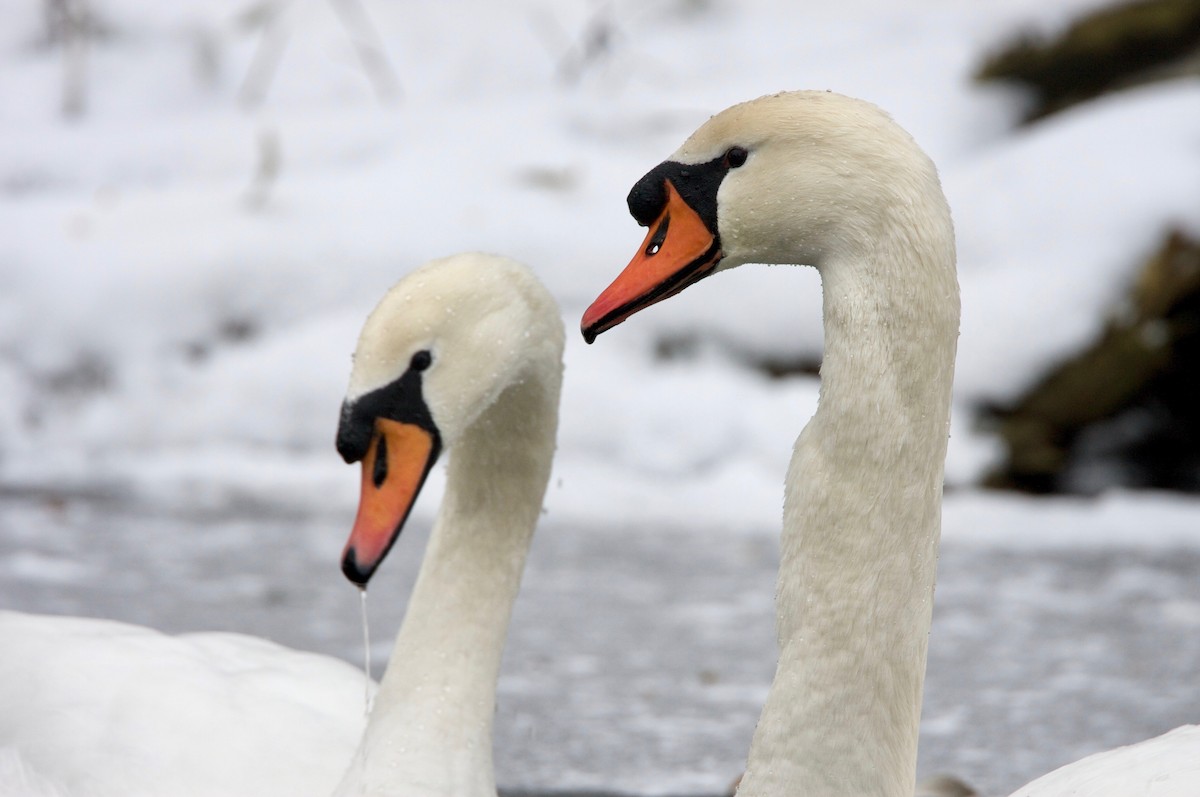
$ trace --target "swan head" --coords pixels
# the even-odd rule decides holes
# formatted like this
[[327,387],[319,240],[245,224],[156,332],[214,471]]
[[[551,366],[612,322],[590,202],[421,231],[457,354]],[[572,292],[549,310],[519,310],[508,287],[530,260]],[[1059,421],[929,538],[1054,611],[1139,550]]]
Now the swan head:
[[878,244],[881,220],[916,202],[942,202],[944,218],[950,224],[934,166],[906,132],[885,113],[870,103],[830,92],[800,91],[775,94],[733,106],[706,121],[671,157],[651,170],[634,185],[627,200],[632,217],[650,230],[633,260],[587,310],[580,327],[587,342],[645,307],[665,299],[715,272],[748,263],[823,265],[832,255],[856,254]]
[[450,448],[506,387],[521,379],[537,377],[536,368],[561,368],[563,328],[554,300],[527,268],[511,259],[469,252],[428,262],[392,287],[368,317],[359,338],[337,433],[336,448],[347,463],[362,462],[362,486],[358,515],[343,553],[342,572],[353,582],[364,587],[397,538],[425,480],[443,449]]

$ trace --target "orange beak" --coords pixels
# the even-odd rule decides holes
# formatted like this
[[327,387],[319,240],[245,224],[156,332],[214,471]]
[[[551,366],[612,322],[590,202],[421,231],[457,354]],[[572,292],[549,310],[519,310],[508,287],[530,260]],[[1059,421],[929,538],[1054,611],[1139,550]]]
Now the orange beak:
[[343,553],[342,572],[353,582],[363,588],[398,537],[419,492],[439,453],[439,447],[433,434],[420,426],[377,417],[370,446],[362,464],[362,481],[360,502],[356,519]]
[[590,344],[598,334],[619,324],[637,311],[670,297],[711,273],[722,256],[716,234],[710,230],[698,213],[684,200],[670,180],[664,180],[667,199],[663,211],[651,226],[641,249],[628,265],[591,305],[583,316],[581,327],[585,340]]

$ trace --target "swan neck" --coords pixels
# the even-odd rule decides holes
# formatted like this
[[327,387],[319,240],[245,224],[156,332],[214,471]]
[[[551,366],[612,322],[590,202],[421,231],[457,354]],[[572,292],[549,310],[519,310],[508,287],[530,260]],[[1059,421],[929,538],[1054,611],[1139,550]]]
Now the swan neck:
[[535,524],[540,513],[553,453],[561,372],[517,379],[463,434],[450,452],[445,493],[388,667],[381,682],[364,740],[346,781],[363,780],[343,789],[339,794],[375,794],[387,784],[407,783],[406,794],[458,794],[467,797],[495,797],[491,745],[496,686],[507,631]]
[[741,797],[797,792],[813,797],[853,794],[863,797],[911,797],[914,790],[917,740],[940,528],[940,508],[958,322],[958,293],[949,220],[943,209],[945,224],[923,244],[909,235],[891,245],[886,234],[867,256],[859,250],[855,259],[828,257],[821,264],[826,344],[818,410],[797,441],[787,475],[777,603],[780,661],[752,746]]

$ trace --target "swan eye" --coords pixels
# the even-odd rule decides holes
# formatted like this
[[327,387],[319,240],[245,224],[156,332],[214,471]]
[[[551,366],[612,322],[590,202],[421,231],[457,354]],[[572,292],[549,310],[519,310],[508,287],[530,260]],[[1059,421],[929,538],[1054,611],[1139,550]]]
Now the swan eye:
[[736,168],[742,166],[746,161],[748,157],[748,152],[745,148],[738,146],[729,148],[725,155],[725,161],[729,168]]
[[425,371],[432,363],[432,354],[427,350],[420,350],[413,355],[410,362],[410,369],[416,371]]

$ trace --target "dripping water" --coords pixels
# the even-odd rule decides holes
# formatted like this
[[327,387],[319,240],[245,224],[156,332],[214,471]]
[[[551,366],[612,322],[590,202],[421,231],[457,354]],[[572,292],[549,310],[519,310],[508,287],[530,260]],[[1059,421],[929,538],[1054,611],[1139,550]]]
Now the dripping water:
[[[363,637],[364,714],[365,722],[369,724],[370,714],[373,706],[369,625],[367,606],[367,592],[366,585],[360,585],[360,612]],[[368,786],[367,779],[367,760],[370,752],[365,743],[366,734],[364,730],[364,743],[360,746],[355,758],[354,766],[358,767],[359,795],[365,795]]]
[[373,706],[371,667],[371,654],[367,605],[367,591],[364,585],[360,590],[360,600],[361,620],[363,636],[364,670],[364,715],[369,716]]

